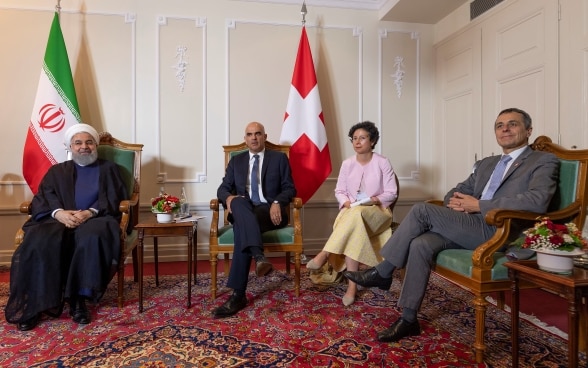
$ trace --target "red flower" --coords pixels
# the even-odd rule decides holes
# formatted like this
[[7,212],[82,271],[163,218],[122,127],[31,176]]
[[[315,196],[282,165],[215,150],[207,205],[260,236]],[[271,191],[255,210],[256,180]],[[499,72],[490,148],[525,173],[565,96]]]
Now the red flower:
[[165,193],[151,200],[152,208],[152,212],[159,213],[168,213],[177,212],[180,208],[180,198]]
[[534,227],[524,231],[524,236],[514,243],[519,245],[523,248],[536,249],[554,249],[568,251],[572,251],[577,248],[584,249],[588,249],[588,243],[582,236],[575,223],[559,224],[555,223],[547,217],[539,218],[540,221],[536,223]]

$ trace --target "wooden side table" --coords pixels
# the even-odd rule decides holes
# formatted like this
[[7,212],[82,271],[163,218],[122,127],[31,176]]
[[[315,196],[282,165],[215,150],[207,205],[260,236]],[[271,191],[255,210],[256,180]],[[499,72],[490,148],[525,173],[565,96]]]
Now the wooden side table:
[[519,325],[519,284],[524,281],[526,287],[530,284],[553,291],[564,297],[568,300],[568,324],[569,328],[568,339],[568,367],[578,367],[579,319],[579,314],[586,315],[587,311],[586,304],[581,300],[588,295],[588,270],[578,267],[574,267],[572,275],[560,275],[540,270],[535,260],[524,260],[526,261],[507,262],[504,264],[509,270],[509,276],[512,282],[511,325],[513,368],[518,367],[519,349],[518,335]]
[[[177,237],[186,236],[187,240],[188,260],[187,265],[188,289],[187,294],[188,298],[186,308],[191,308],[191,294],[192,272],[196,283],[196,262],[193,262],[193,258],[196,254],[197,225],[198,221],[196,217],[192,220],[182,222],[164,223],[158,223],[154,217],[144,222],[138,223],[135,227],[138,231],[138,244],[137,248],[139,287],[139,312],[143,312],[143,245],[145,237],[153,237],[154,245],[154,257],[155,265],[156,285],[159,286],[158,271],[158,237]],[[194,266],[192,271],[192,265]]]

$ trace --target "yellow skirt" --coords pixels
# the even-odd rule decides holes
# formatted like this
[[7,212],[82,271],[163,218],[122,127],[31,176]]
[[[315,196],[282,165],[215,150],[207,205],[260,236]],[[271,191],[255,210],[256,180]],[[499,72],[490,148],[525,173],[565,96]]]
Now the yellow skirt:
[[392,213],[389,208],[383,209],[378,205],[366,206],[360,205],[349,209],[343,208],[339,213],[333,225],[333,231],[323,249],[325,251],[329,252],[329,262],[338,273],[345,269],[345,256],[361,263],[372,267],[381,262],[380,250],[392,234],[391,226],[392,224]]

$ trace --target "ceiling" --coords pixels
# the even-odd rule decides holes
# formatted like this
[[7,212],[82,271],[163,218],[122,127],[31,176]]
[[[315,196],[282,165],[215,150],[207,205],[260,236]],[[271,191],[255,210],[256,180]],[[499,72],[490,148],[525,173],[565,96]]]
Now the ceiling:
[[247,1],[288,4],[299,4],[306,3],[309,12],[312,12],[312,6],[319,6],[357,9],[372,10],[376,10],[380,12],[380,20],[415,23],[435,24],[462,5],[473,0],[237,0],[240,1]]
[[384,4],[397,3],[380,16],[381,20],[415,23],[434,24],[440,21],[446,16],[464,4],[470,2],[470,0],[389,0]]

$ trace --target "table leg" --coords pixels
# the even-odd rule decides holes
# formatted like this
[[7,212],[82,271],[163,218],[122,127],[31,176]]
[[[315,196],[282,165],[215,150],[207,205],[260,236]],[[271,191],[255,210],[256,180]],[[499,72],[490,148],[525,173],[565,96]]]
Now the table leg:
[[512,281],[511,290],[512,290],[511,313],[511,328],[512,362],[512,368],[518,368],[519,364],[519,341],[518,337],[519,331],[519,296],[518,279],[516,271],[509,269],[509,274]]
[[153,238],[154,248],[154,264],[155,268],[156,284],[157,288],[159,286],[158,267],[158,239],[155,235]]
[[143,311],[143,254],[144,230],[140,229],[138,233],[138,240],[139,240],[137,248],[138,267],[139,295],[139,312],[142,313]]
[[569,299],[568,306],[568,326],[569,330],[568,341],[568,367],[578,367],[578,337],[579,333],[578,322],[578,314],[577,303],[581,301],[580,291],[575,290]]
[[193,248],[193,232],[190,228],[187,231],[188,244],[187,242],[188,258],[188,262],[187,260],[188,266],[187,272],[188,284],[188,299],[187,303],[186,308],[190,308],[191,306],[191,287],[192,279],[191,281],[192,274],[192,270]]
[[198,284],[197,283],[197,222],[196,222],[193,227],[193,237],[192,241],[193,255],[193,275],[194,285]]

